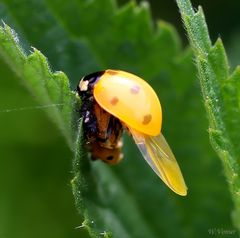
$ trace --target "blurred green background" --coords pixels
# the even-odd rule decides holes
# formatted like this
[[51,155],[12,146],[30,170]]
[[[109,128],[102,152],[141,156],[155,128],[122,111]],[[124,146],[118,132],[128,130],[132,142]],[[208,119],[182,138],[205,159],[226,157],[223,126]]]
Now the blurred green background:
[[[50,121],[42,110],[18,110],[11,112],[4,112],[5,109],[28,107],[38,105],[31,94],[26,90],[17,77],[0,58],[0,181],[0,238],[27,238],[33,237],[38,238],[42,237],[47,238],[90,237],[87,233],[74,227],[81,225],[82,220],[76,212],[70,184],[71,176],[71,161],[72,155],[64,140],[55,125]],[[198,4],[203,6],[212,39],[215,40],[218,36],[222,37],[233,66],[240,62],[240,25],[239,16],[240,2],[236,0],[231,0],[227,2],[201,0],[192,2],[196,8]],[[222,203],[222,211],[216,211],[216,216],[223,216],[222,223],[218,223],[218,218],[210,224],[203,227],[234,230],[230,219],[232,206],[227,186],[222,174],[221,163],[208,146],[207,150],[211,151],[209,157],[214,158],[213,164],[206,163],[206,170],[211,171],[211,165],[220,172],[214,175],[216,179],[221,181],[222,185],[219,189],[224,191],[225,195],[221,198],[215,197],[216,203]],[[154,19],[162,19],[171,23],[175,26],[180,34],[185,45],[188,44],[175,1],[160,0],[156,1],[149,1]],[[9,9],[16,7],[10,13],[6,7],[8,0],[0,2],[0,19],[15,28],[21,37],[22,31],[18,32],[20,23],[15,18],[13,12],[17,10],[18,4],[13,5],[9,4]],[[24,46],[31,45],[44,52],[51,62],[51,57],[55,56],[64,57],[64,51],[52,52],[43,46],[49,42],[43,42],[39,39],[29,38],[27,43],[22,38]],[[75,65],[75,71],[67,72],[74,85],[81,76],[85,73],[79,69],[83,63],[88,64],[85,68],[86,74],[91,68],[91,59],[90,63],[78,61],[79,65]],[[201,122],[205,135],[205,142],[203,147],[209,144],[207,134],[207,123],[204,115]],[[53,65],[54,70],[67,70],[67,66]],[[212,203],[206,200],[206,206],[213,213]],[[189,216],[188,223],[184,224],[186,232],[191,223],[191,216]],[[34,31],[34,25],[31,26],[31,17],[28,24],[29,30]],[[201,236],[212,237],[206,229]],[[19,3],[28,5],[28,1],[19,1]],[[118,0],[120,6],[127,2]],[[17,12],[20,17],[26,13]],[[207,194],[207,190],[198,198]],[[39,11],[39,18],[44,18]],[[199,202],[195,199],[196,208]],[[69,64],[77,63],[70,60]],[[200,187],[205,187],[200,181]],[[189,231],[188,237],[193,237]],[[197,163],[193,158],[192,163]],[[205,221],[209,222],[207,216]]]
[[[239,63],[240,56],[240,46],[239,42],[240,36],[240,22],[238,18],[239,11],[240,7],[240,2],[237,0],[230,0],[227,2],[222,2],[215,0],[207,1],[209,0],[193,0],[191,1],[196,10],[199,5],[203,7],[204,13],[207,21],[210,34],[212,41],[216,41],[217,37],[221,37],[226,47],[227,52],[230,57],[229,59],[233,67]],[[159,0],[160,1],[149,0],[150,6],[151,6],[152,14],[155,19],[162,19],[173,24],[177,29],[180,34],[184,44],[188,44],[186,34],[184,30],[177,6],[174,0],[167,1]],[[119,0],[119,3],[123,4],[129,1],[126,0]],[[138,3],[142,1],[137,0]]]

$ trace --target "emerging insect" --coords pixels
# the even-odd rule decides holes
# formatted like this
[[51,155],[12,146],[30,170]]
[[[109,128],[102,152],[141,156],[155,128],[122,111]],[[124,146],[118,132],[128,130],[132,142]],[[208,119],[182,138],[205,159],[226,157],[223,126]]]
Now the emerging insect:
[[176,160],[169,146],[161,133],[162,117],[162,112],[160,103],[156,94],[149,84],[137,76],[130,73],[118,70],[104,70],[106,71],[97,72],[84,77],[80,82],[77,89],[82,101],[81,111],[80,111],[83,122],[84,135],[92,155],[92,160],[100,159],[107,163],[114,164],[118,163],[123,157],[121,153],[122,142],[121,137],[123,128],[127,129],[130,133],[135,141],[144,158],[154,171],[163,181],[166,185],[179,195],[185,196],[187,193],[187,188]]

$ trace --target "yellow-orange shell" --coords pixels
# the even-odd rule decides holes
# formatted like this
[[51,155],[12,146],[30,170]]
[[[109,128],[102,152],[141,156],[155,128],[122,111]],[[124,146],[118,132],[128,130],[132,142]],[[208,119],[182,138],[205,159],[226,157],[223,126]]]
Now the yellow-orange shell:
[[122,71],[116,70],[106,70],[95,85],[93,91],[94,97],[99,105],[108,112],[118,118],[128,126],[140,132],[151,136],[155,136],[160,134],[162,122],[162,112],[160,103],[158,98],[155,92],[149,84],[145,81],[139,77],[130,73]]

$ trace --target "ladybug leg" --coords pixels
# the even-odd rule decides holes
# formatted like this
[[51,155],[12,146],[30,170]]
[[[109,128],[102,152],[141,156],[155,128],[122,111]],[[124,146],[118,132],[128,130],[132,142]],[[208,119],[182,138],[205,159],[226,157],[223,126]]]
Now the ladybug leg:
[[97,137],[99,141],[105,142],[108,138],[108,134],[107,132],[111,115],[101,108],[100,107],[96,102],[93,109],[97,120]]
[[112,149],[119,148],[121,147],[117,145],[121,137],[122,133],[122,125],[118,119],[114,117],[104,110],[96,103],[95,102],[94,109],[94,113],[96,117],[97,123],[97,140],[100,146],[105,148]]
[[108,140],[110,145],[114,148],[121,148],[122,146],[122,141],[120,144],[122,133],[123,130],[122,125],[118,119],[112,116],[110,119],[109,125],[107,133],[108,133]]

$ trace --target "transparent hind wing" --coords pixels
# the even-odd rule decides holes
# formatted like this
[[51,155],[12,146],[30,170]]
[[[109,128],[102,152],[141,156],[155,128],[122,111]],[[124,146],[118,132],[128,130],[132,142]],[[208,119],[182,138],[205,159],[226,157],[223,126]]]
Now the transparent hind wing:
[[130,130],[132,135],[136,143],[144,158],[154,171],[163,181],[166,185],[176,193],[183,196],[187,195],[187,188],[184,181],[182,174],[175,157],[172,152],[163,135],[161,134],[157,136],[149,136],[141,134],[131,129]]

